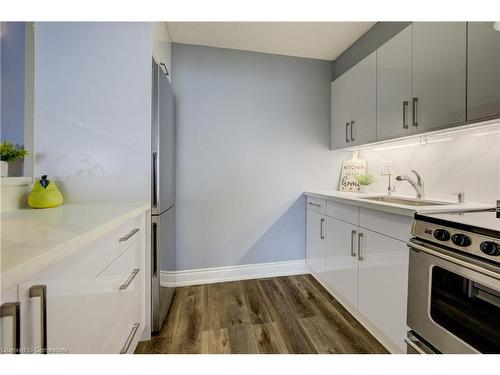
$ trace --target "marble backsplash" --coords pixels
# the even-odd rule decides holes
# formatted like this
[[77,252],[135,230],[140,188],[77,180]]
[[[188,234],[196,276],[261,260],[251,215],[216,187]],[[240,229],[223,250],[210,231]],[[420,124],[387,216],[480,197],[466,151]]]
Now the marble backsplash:
[[[363,147],[358,150],[359,157],[367,160],[368,173],[374,175],[377,180],[370,188],[370,192],[386,194],[388,184],[388,176],[381,176],[381,170],[389,166],[393,175],[390,184],[396,188],[395,195],[403,195],[412,196],[416,193],[407,181],[396,181],[395,177],[400,174],[406,174],[413,176],[410,170],[414,169],[421,174],[425,184],[426,198],[452,200],[457,199],[451,194],[460,191],[465,192],[465,201],[476,202],[493,203],[496,199],[500,199],[500,122],[491,125],[491,121],[488,125],[475,128],[425,136]],[[334,159],[347,159],[351,157],[351,152],[335,152]],[[340,169],[336,172],[340,175]]]

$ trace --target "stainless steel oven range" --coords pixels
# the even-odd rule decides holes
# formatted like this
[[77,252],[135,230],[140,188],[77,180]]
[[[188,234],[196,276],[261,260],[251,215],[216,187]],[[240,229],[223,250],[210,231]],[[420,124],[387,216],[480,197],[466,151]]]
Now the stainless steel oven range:
[[488,210],[458,213],[416,214],[412,229],[413,237],[408,244],[410,249],[407,323],[411,330],[406,337],[407,353],[500,353],[500,220],[497,216],[496,210]]

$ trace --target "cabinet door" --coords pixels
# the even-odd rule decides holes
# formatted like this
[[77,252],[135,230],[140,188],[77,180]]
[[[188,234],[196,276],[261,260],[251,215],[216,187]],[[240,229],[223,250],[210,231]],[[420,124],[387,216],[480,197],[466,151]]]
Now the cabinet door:
[[408,248],[404,242],[361,228],[362,236],[359,250],[360,255],[358,283],[358,310],[368,319],[398,347],[404,351],[404,340],[407,330],[406,322],[407,300],[408,260]]
[[500,32],[493,28],[493,22],[468,22],[468,86],[467,97],[468,121],[473,120],[500,115]]
[[413,66],[412,70],[413,98],[409,106],[414,107],[415,115],[412,119],[412,131],[427,131],[433,129],[461,123],[465,121],[466,85],[466,22],[415,22],[413,26]]
[[[19,286],[19,295],[21,306],[21,343],[28,353],[40,353],[45,347],[49,353],[71,353],[75,354],[84,353],[92,354],[99,353],[101,347],[105,342],[109,334],[109,329],[114,326],[116,318],[114,314],[116,310],[108,309],[109,303],[115,303],[116,296],[113,292],[114,284],[90,277],[86,278],[56,278],[47,279],[35,279]],[[45,289],[45,299],[40,289],[42,285]],[[45,311],[45,319],[42,318],[41,311]]]
[[20,311],[17,296],[17,288],[5,292],[1,292],[0,297],[0,354],[5,353],[15,353],[20,348],[19,331],[20,318],[19,315]]
[[357,236],[357,226],[332,218],[328,217],[326,228],[326,257],[325,280],[337,293],[343,297],[353,306],[357,307],[358,281]]
[[351,143],[350,125],[351,119],[351,71],[348,71],[331,83],[331,149],[337,149],[349,146]]
[[412,73],[412,25],[410,25],[382,46],[377,51],[377,140],[383,140],[407,135],[410,124],[411,85]]
[[[101,352],[117,324],[134,303],[141,306],[141,293],[143,286],[141,255],[144,250],[144,235],[125,250],[123,254],[97,275],[92,273],[73,276],[65,270],[61,270],[57,264],[18,287],[21,315],[21,347],[35,353],[40,352],[45,347],[49,353],[97,354]],[[107,353],[118,353],[126,340],[122,339],[122,344]],[[72,256],[75,260],[79,259],[82,263],[87,260],[83,257],[76,258]],[[141,317],[134,316],[135,321],[141,322]],[[107,252],[107,248],[101,248],[101,252]],[[124,335],[130,332],[123,328]]]
[[325,264],[325,251],[326,243],[325,238],[326,216],[311,210],[307,210],[307,220],[306,243],[306,262],[313,272],[320,274],[324,274]]
[[356,145],[365,144],[376,140],[376,52],[374,52],[354,66],[351,70],[351,119],[351,132],[352,130],[351,142]]

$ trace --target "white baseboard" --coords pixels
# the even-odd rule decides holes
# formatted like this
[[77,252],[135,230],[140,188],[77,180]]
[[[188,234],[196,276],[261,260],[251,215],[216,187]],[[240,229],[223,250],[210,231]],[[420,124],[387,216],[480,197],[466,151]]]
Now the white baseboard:
[[305,259],[297,260],[256,264],[222,267],[198,269],[178,271],[160,271],[160,282],[161,286],[169,287],[176,286],[184,286],[215,283],[220,282],[243,280],[282,276],[297,275],[311,272],[305,263]]

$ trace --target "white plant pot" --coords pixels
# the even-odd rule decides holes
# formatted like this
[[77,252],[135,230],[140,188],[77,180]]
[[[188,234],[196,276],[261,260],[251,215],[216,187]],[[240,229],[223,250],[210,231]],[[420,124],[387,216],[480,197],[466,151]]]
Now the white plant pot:
[[1,173],[1,177],[7,177],[8,175],[8,162],[4,161],[0,161]]
[[368,193],[369,191],[369,185],[360,185],[360,193]]

